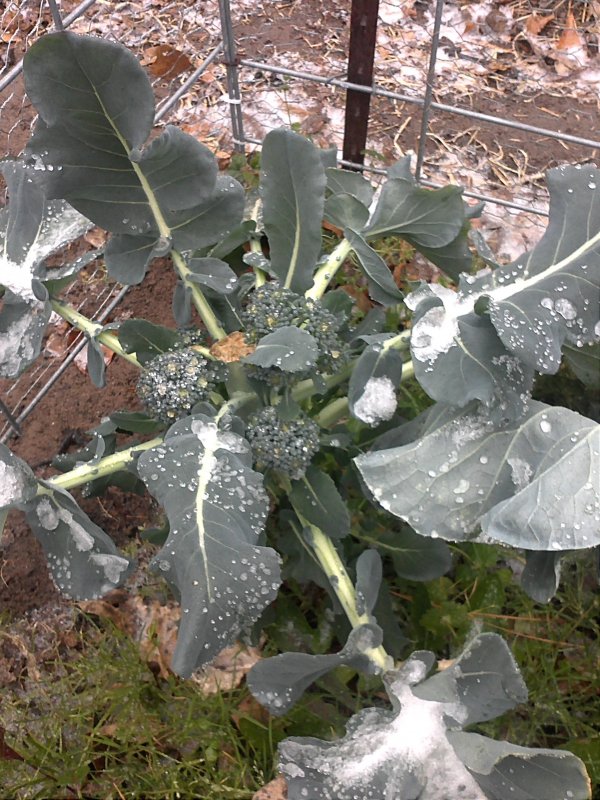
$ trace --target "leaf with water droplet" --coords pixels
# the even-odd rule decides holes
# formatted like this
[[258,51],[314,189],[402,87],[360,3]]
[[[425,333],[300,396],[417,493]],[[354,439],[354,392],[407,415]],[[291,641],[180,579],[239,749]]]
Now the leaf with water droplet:
[[183,615],[172,665],[175,672],[187,676],[198,666],[209,661],[257,619],[268,604],[275,598],[280,580],[279,557],[273,549],[258,544],[269,508],[268,497],[262,485],[262,476],[252,469],[252,457],[247,442],[232,430],[220,429],[213,417],[197,414],[179,421],[169,429],[162,445],[141,455],[137,465],[138,472],[150,491],[165,509],[169,523],[169,536],[153,562],[168,581],[188,613]]
[[492,541],[536,551],[569,550],[588,548],[600,543],[600,500],[596,491],[600,480],[600,425],[568,409],[532,402],[526,415],[516,423],[497,425],[481,409],[445,420],[434,409],[424,413],[420,439],[400,446],[359,456],[355,461],[370,492],[387,511],[405,520],[420,536],[436,536],[451,541]]

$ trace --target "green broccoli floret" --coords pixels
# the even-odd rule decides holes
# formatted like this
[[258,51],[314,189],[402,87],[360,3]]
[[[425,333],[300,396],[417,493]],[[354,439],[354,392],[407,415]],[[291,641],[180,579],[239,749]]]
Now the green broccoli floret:
[[255,464],[259,469],[274,468],[297,480],[303,476],[313,457],[319,451],[319,427],[314,421],[306,417],[289,421],[281,419],[275,407],[269,406],[264,408],[249,421],[246,434],[253,453]]
[[[246,330],[245,337],[251,344],[255,343],[264,336],[284,326],[295,326],[305,330],[313,336],[321,353],[315,366],[319,372],[334,373],[343,364],[346,356],[344,345],[338,335],[340,321],[317,300],[307,298],[279,285],[276,281],[270,281],[255,289],[244,311],[242,317]],[[302,377],[296,373],[295,379]]]
[[177,329],[178,339],[175,345],[170,350],[172,351],[190,348],[194,345],[206,345],[206,334],[201,330],[191,327],[186,327]]
[[148,362],[138,381],[137,394],[150,413],[165,422],[173,422],[189,414],[192,408],[197,402],[207,399],[218,383],[226,379],[227,367],[222,362],[209,360],[191,348],[162,353]]

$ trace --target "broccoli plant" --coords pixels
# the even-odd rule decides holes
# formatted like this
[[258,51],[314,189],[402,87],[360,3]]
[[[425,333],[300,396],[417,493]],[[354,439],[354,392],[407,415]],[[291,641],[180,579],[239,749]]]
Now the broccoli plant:
[[[1,213],[0,371],[15,376],[38,356],[51,310],[88,336],[90,377],[101,387],[106,379],[100,343],[139,369],[138,395],[146,411],[118,411],[94,430],[92,442],[74,459],[61,461],[63,473],[42,480],[6,447],[0,446],[0,514],[20,508],[44,547],[55,583],[72,598],[97,597],[127,581],[132,565],[79,507],[70,490],[100,491],[109,483],[151,494],[165,510],[169,529],[150,566],[166,579],[183,610],[172,668],[183,677],[212,660],[225,645],[258,625],[286,579],[317,583],[340,621],[340,650],[329,653],[286,652],[258,663],[247,678],[254,695],[274,714],[284,714],[313,682],[340,665],[383,679],[391,706],[365,709],[350,720],[346,737],[336,743],[294,738],[281,744],[280,757],[292,800],[495,798],[587,798],[590,790],[584,767],[574,755],[499,743],[463,728],[494,717],[526,699],[526,690],[506,645],[496,635],[480,634],[446,670],[433,671],[434,654],[416,651],[402,666],[403,636],[389,614],[389,571],[425,580],[445,573],[452,562],[448,542],[494,542],[526,552],[522,588],[543,602],[556,592],[563,554],[600,545],[599,425],[575,412],[531,399],[535,373],[555,374],[564,357],[589,384],[597,380],[600,237],[599,171],[591,166],[562,167],[549,171],[550,211],[548,227],[539,244],[511,264],[498,264],[483,242],[470,234],[470,220],[480,209],[467,207],[457,186],[428,191],[414,183],[408,158],[390,168],[377,196],[366,177],[337,168],[334,154],[287,130],[274,130],[264,140],[261,165],[261,215],[245,220],[243,187],[219,174],[211,152],[192,137],[169,125],[150,141],[154,107],[150,82],[132,54],[114,42],[63,32],[43,36],[25,55],[25,86],[40,116],[22,159],[2,162],[11,201]],[[177,329],[134,319],[104,327],[71,308],[59,294],[89,256],[59,268],[45,268],[45,258],[94,224],[111,233],[102,257],[111,278],[125,284],[141,283],[155,256],[168,256],[178,277],[172,306]],[[387,236],[399,236],[437,267],[444,280],[417,285],[405,298],[373,243]],[[393,564],[371,536],[372,547],[361,549],[360,518],[350,512],[358,496],[371,503],[373,516],[402,519],[388,531],[397,546]],[[416,378],[433,403],[412,421],[398,414],[398,387]],[[371,299],[371,311],[359,314],[345,286],[343,266],[350,258]],[[324,248],[323,219],[342,232],[333,249]]]

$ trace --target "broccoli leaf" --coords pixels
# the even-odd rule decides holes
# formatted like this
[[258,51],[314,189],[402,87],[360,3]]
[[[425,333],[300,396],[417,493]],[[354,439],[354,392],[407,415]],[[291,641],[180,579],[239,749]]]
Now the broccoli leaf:
[[468,413],[446,421],[435,414],[431,415],[433,428],[422,430],[422,438],[409,444],[360,456],[355,461],[371,493],[385,509],[408,522],[417,533],[453,541],[492,541],[536,551],[571,550],[591,547],[600,542],[600,511],[597,494],[600,464],[600,425],[570,410],[532,401],[529,411],[519,423],[497,428],[482,412]]
[[247,682],[250,690],[257,700],[268,709],[271,714],[278,716],[285,714],[300,698],[306,689],[315,681],[337,667],[346,665],[371,675],[374,671],[373,661],[365,654],[369,649],[382,645],[382,631],[375,625],[370,624],[360,626],[352,630],[344,647],[338,653],[319,655],[297,652],[289,652],[258,662],[247,675]]
[[176,331],[147,321],[143,319],[131,319],[123,322],[119,327],[119,340],[124,350],[128,353],[134,353],[141,364],[145,365],[154,358],[172,349],[178,341],[178,335]]
[[94,37],[82,36],[63,31],[42,37],[27,52],[24,63],[26,90],[41,116],[26,152],[44,179],[50,197],[64,197],[83,214],[118,237],[107,248],[107,268],[123,283],[137,283],[142,279],[154,248],[173,245],[185,251],[214,244],[242,219],[244,196],[240,185],[231,178],[217,178],[216,161],[208,148],[171,125],[142,150],[152,128],[154,112],[153,92],[148,77],[134,56],[121,45]]
[[397,576],[414,581],[426,581],[435,579],[448,572],[452,564],[452,554],[447,544],[442,540],[419,536],[407,526],[403,525],[400,530],[393,529],[385,530],[382,534],[366,540],[384,554],[389,555],[392,559]]
[[409,155],[390,169],[367,227],[361,233],[367,240],[393,234],[399,235],[418,249],[422,247],[435,250],[448,246],[461,233],[465,220],[465,212],[461,189],[456,186],[449,186],[435,190],[425,189],[417,186],[410,171],[410,159]]
[[[91,226],[88,220],[63,201],[47,202],[45,190],[36,180],[36,172],[26,168],[22,162],[6,160],[0,163],[0,170],[6,179],[10,200],[8,207],[0,216],[0,285],[6,289],[0,311],[0,376],[16,377],[38,357],[51,311],[51,306],[46,292],[34,292],[34,284],[45,279],[44,261],[49,256],[86,232]],[[73,269],[81,268],[84,264],[83,260],[73,265]]]
[[88,599],[98,597],[122,584],[131,572],[132,564],[128,559],[121,556],[109,536],[90,520],[69,494],[45,481],[37,480],[28,466],[5,446],[0,443],[0,512],[13,508],[24,511],[32,531],[44,549],[54,581],[62,592],[76,599]]
[[378,253],[370,247],[363,237],[353,229],[348,222],[344,234],[351,245],[358,259],[360,265],[367,278],[370,296],[377,302],[387,306],[399,303],[403,296],[393,280],[390,269]]
[[526,563],[522,573],[520,583],[523,590],[538,603],[548,603],[555,594],[559,584],[562,553],[538,551],[526,551]]
[[170,527],[168,539],[153,561],[153,567],[158,569],[180,598],[182,615],[172,667],[179,675],[188,676],[198,666],[211,660],[245,628],[251,625],[276,595],[280,583],[278,555],[270,548],[257,545],[268,513],[268,497],[262,485],[262,476],[251,468],[252,461],[248,444],[241,436],[231,430],[221,430],[213,418],[199,414],[179,421],[169,429],[163,444],[143,453],[138,462],[138,472],[150,491],[165,509]]
[[288,325],[281,327],[259,339],[255,351],[242,360],[247,363],[264,368],[276,367],[285,372],[302,372],[314,365],[320,354],[316,340],[311,334],[304,330],[295,326]]
[[461,797],[465,800],[503,800],[508,796],[526,800],[587,800],[590,790],[584,766],[578,758],[567,752],[522,748],[507,742],[495,742],[479,735],[460,731],[463,726],[476,719],[489,719],[525,700],[526,691],[515,663],[502,639],[494,634],[482,634],[473,641],[451,667],[426,679],[433,660],[431,652],[415,652],[399,670],[386,675],[386,687],[393,709],[369,708],[361,711],[349,721],[345,738],[328,743],[314,738],[291,737],[279,745],[280,769],[288,781],[288,800],[364,800],[388,797],[416,800],[442,800]]
[[293,507],[303,519],[303,524],[309,523],[316,526],[333,539],[339,539],[348,535],[350,531],[350,516],[347,505],[342,498],[332,478],[326,473],[314,466],[309,466],[302,478],[292,481],[292,487],[289,495],[290,501]]
[[341,195],[351,195],[367,208],[370,206],[374,195],[374,190],[370,182],[361,174],[355,171],[330,167],[326,169],[327,186],[327,190],[332,196]]
[[600,171],[594,168],[561,167],[549,171],[547,177],[550,194],[550,220],[547,230],[537,246],[511,264],[481,271],[476,276],[462,276],[458,293],[435,285],[418,290],[407,298],[407,305],[415,310],[411,347],[416,377],[434,399],[462,406],[475,397],[489,404],[493,398],[505,406],[505,416],[517,415],[524,410],[520,395],[530,392],[533,370],[554,374],[560,366],[562,345],[565,341],[579,348],[599,340],[598,303],[600,296],[600,205],[597,201]]
[[325,172],[319,151],[306,139],[288,130],[278,129],[268,133],[264,140],[261,159],[261,181],[260,188],[263,205],[263,218],[270,249],[270,269],[283,286],[301,294],[309,288],[321,249],[321,229],[326,181]]
[[52,576],[61,592],[76,599],[89,599],[99,597],[123,584],[133,568],[132,562],[120,554],[109,536],[90,520],[69,494],[42,481],[39,483],[46,491],[32,499],[25,508],[28,523],[44,549]]

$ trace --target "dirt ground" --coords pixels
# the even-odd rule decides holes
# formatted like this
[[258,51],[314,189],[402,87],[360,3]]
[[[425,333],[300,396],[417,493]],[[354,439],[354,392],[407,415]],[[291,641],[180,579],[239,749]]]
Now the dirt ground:
[[[464,120],[454,115],[436,111],[430,129],[431,141],[442,145],[429,151],[429,166],[469,187],[470,176],[461,167],[462,161],[448,157],[459,153],[484,174],[488,187],[504,198],[511,197],[517,178],[521,186],[540,187],[543,170],[560,163],[588,161],[594,152],[580,146]],[[99,391],[72,365],[25,420],[22,435],[9,441],[11,448],[46,477],[49,459],[62,448],[73,449],[73,436],[94,427],[103,416],[115,410],[136,408],[134,368],[115,358],[107,369],[107,387]],[[348,4],[305,2],[275,3],[269,13],[261,5],[238,15],[236,27],[241,56],[270,59],[284,52],[288,60],[308,61],[323,44],[323,29],[328,31],[327,49],[334,64],[343,60],[348,38]],[[558,120],[565,133],[589,135],[598,128],[598,94],[572,96],[565,115],[565,97],[553,74],[548,82],[531,88],[515,81],[506,92],[511,67],[507,56],[498,69],[481,80],[481,93],[459,93],[457,87],[439,82],[435,98],[440,102],[458,101],[479,111],[554,129]],[[0,548],[0,611],[16,617],[61,602],[49,577],[41,549],[19,514],[11,514]],[[390,162],[416,145],[419,122],[412,105],[375,98],[372,105],[371,138],[377,147],[379,160]],[[114,488],[105,497],[82,501],[83,509],[122,546],[150,520],[146,501],[136,496],[124,496]],[[153,266],[143,286],[132,288],[114,313],[114,319],[141,317],[171,326],[170,299],[174,278],[170,268],[160,261]],[[28,138],[33,113],[23,98],[20,78],[0,107],[0,153],[18,154]],[[300,130],[324,144],[335,142],[334,110],[322,102],[328,91],[313,85],[306,89],[311,100],[301,117]],[[204,121],[189,121],[182,126],[212,144],[222,157],[231,145],[226,116],[222,118],[222,131],[209,121],[214,99],[210,93],[223,91],[206,80],[202,89],[207,96]],[[510,252],[510,232],[505,221],[499,221],[495,230],[490,222],[490,244]],[[254,81],[253,91],[281,92],[268,76],[243,72],[244,81]],[[194,28],[185,41],[201,48],[212,42],[213,28]],[[7,68],[20,57],[26,37],[6,48],[4,58]],[[113,20],[116,36],[123,26],[133,28],[137,5],[133,3],[117,4],[130,7],[130,21]],[[597,58],[597,35],[588,37],[590,58]],[[157,93],[163,96],[172,88],[168,79],[156,83]],[[154,26],[145,41],[152,44],[161,39]],[[87,289],[91,312],[96,288],[93,282]],[[414,15],[424,14],[425,3],[415,2]],[[217,85],[222,79],[222,67],[211,73]],[[527,4],[544,14],[544,2]],[[509,224],[518,229],[520,217],[515,213]],[[0,398],[8,390],[7,382],[0,382]],[[293,106],[290,88],[286,88],[286,102]],[[249,119],[250,132],[260,124]],[[157,10],[168,3],[150,2]],[[507,3],[492,4],[500,11]]]

